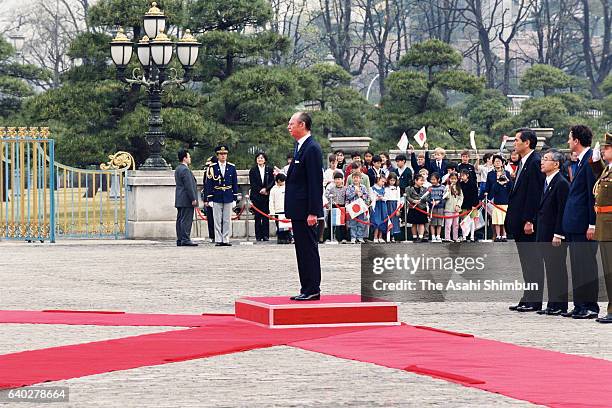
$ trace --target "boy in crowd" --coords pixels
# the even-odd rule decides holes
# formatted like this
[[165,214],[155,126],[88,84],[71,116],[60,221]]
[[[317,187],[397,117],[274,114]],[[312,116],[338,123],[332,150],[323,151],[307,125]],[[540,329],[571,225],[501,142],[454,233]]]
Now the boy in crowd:
[[[328,203],[331,201],[332,205],[328,204],[329,207],[338,209],[343,214],[345,214],[344,210],[346,201],[346,193],[347,187],[344,186],[344,177],[341,171],[337,171],[334,175],[334,182],[328,185],[326,189],[326,194],[328,198]],[[347,239],[347,234],[346,225],[342,222],[343,225],[335,225],[333,230],[336,241],[339,242],[346,243]],[[328,237],[332,235],[327,232]]]
[[428,145],[426,142],[424,145],[425,150],[417,155],[415,154],[413,145],[409,145],[409,149],[411,161],[411,165],[414,175],[418,174],[421,169],[429,169],[430,165],[430,161],[428,149]]
[[346,163],[345,154],[344,156],[344,151],[340,149],[333,151],[337,158],[337,168],[340,170],[344,170]]
[[398,177],[399,182],[400,194],[401,195],[405,193],[407,187],[413,185],[413,173],[411,169],[406,165],[407,159],[405,155],[401,154],[396,156],[395,161],[397,166],[394,170]]
[[367,176],[368,174],[369,182],[370,186],[374,186],[379,178],[383,175],[382,164],[382,160],[379,155],[375,155],[372,159],[372,167],[368,169]]
[[449,162],[447,166],[447,173],[442,176],[441,183],[442,185],[446,185],[448,181],[450,174],[457,173],[457,164],[454,162]]
[[357,172],[359,172],[361,176],[360,180],[361,184],[365,186],[368,190],[371,186],[369,180],[369,179],[363,172],[363,167],[359,165],[361,164],[358,162],[352,162],[348,167],[349,171],[350,171],[346,185],[349,186],[353,184],[353,180],[352,175]]
[[445,149],[438,147],[434,151],[434,160],[430,162],[429,169],[429,174],[437,173],[439,175],[446,174],[446,172],[448,161],[445,157]]
[[323,184],[324,188],[328,186],[329,184],[334,182],[334,175],[337,170],[337,167],[338,163],[336,154],[329,154],[328,157],[328,163],[329,167],[324,171],[323,178]]
[[460,172],[465,169],[469,171],[470,173],[470,179],[475,180],[477,180],[476,169],[475,171],[475,166],[473,165],[469,162],[470,158],[469,151],[465,150],[461,152],[461,162],[457,165],[456,169],[459,173]]

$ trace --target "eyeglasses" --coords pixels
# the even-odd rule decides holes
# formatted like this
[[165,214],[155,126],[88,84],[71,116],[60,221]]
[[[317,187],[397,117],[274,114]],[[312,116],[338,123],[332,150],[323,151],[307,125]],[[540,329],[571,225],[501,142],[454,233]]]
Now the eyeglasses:
[[557,160],[550,158],[542,158],[541,161],[548,161],[557,162]]

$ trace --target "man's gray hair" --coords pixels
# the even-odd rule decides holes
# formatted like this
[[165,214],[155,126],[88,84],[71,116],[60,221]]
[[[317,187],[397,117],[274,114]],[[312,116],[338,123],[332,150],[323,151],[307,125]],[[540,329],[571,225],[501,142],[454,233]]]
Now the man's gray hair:
[[552,160],[559,163],[559,167],[560,169],[563,165],[565,161],[565,156],[563,153],[556,149],[550,149],[545,153],[551,155]]

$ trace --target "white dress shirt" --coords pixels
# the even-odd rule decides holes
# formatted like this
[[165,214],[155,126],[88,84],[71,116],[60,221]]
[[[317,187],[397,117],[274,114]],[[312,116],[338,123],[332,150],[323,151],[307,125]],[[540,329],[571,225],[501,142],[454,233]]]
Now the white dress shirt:
[[258,165],[258,168],[260,176],[263,185],[265,182],[265,165],[263,166]]
[[311,136],[311,133],[309,133],[307,134],[301,138],[297,140],[298,146],[297,151],[298,153],[301,148],[301,147],[306,140]]

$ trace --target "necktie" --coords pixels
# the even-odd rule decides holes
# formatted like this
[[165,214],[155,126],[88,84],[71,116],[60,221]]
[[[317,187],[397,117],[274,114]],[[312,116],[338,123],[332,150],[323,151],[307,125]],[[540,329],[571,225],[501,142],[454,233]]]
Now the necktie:
[[542,195],[543,197],[546,193],[549,185],[548,180],[545,180],[544,189]]
[[297,160],[298,150],[299,145],[296,141],[294,149],[294,160]]

